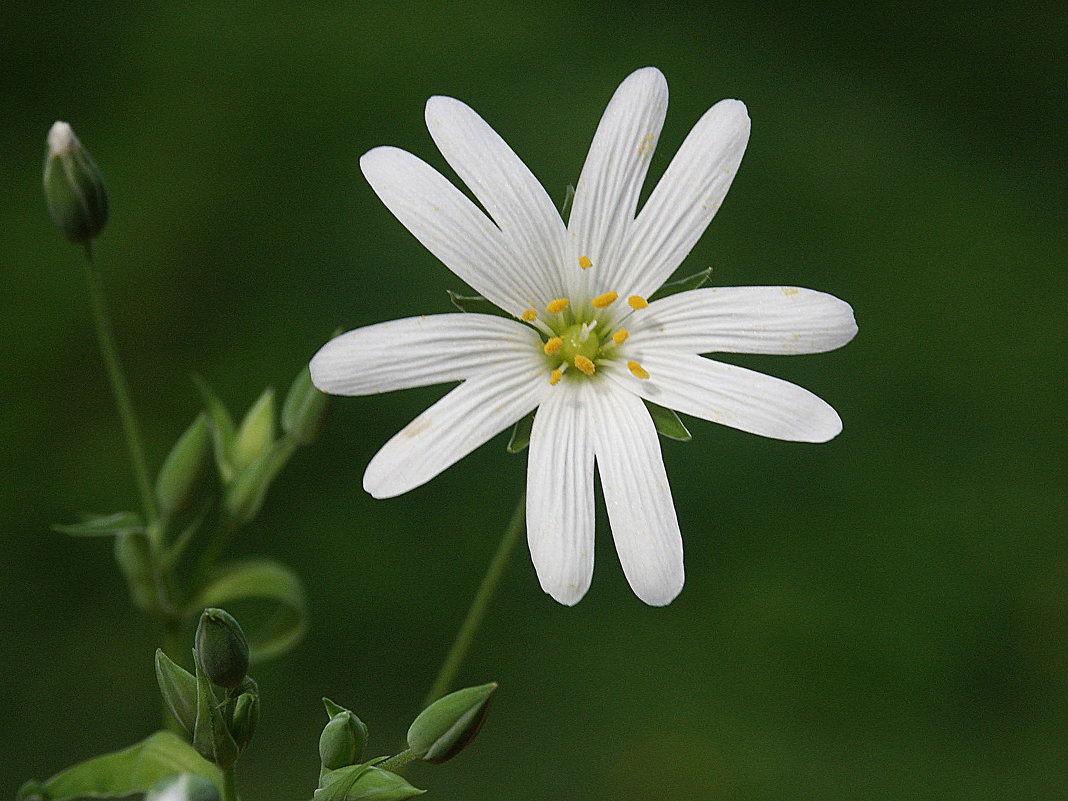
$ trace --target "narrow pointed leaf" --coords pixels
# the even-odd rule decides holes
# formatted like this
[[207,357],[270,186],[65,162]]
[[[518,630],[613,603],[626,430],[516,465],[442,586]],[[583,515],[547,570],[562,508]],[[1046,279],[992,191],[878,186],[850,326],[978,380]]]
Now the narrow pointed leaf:
[[467,296],[459,294],[451,290],[446,290],[453,305],[462,312],[473,312],[500,315],[500,309],[485,298],[479,295]]
[[192,377],[202,396],[213,440],[215,458],[220,475],[224,483],[229,483],[233,476],[233,468],[231,464],[231,456],[235,433],[235,423],[226,407],[203,378],[194,374]]
[[424,793],[425,791],[414,787],[401,777],[393,773],[374,767],[371,762],[345,767],[325,774],[322,788],[316,790],[313,796],[314,801],[404,801]]
[[681,292],[699,288],[707,282],[713,269],[710,267],[701,271],[677,280],[668,282],[664,284],[651,296],[650,300],[659,299]]
[[129,533],[142,533],[146,530],[142,520],[138,514],[131,512],[120,512],[108,515],[91,517],[80,523],[67,525],[56,524],[51,527],[57,532],[73,536],[111,536]]
[[562,219],[566,227],[568,223],[575,195],[575,187],[569,183],[566,188],[565,197],[561,205],[560,211]]
[[516,422],[506,448],[509,453],[517,454],[523,451],[529,444],[535,412],[532,412]]
[[670,409],[645,400],[644,402],[651,416],[658,433],[666,438],[682,442],[691,442],[692,436],[676,413]]
[[195,726],[197,711],[198,693],[196,677],[174,662],[162,650],[157,649],[155,656],[155,671],[160,691],[168,708],[186,731],[192,735]]

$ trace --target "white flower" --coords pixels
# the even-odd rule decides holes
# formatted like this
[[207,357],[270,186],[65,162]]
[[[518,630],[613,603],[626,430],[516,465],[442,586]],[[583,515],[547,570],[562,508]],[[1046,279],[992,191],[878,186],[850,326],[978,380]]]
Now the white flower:
[[720,206],[739,165],[750,131],[744,104],[728,99],[713,106],[695,125],[640,212],[636,203],[667,111],[667,82],[656,68],[633,72],[617,90],[601,119],[578,183],[567,226],[543,188],[503,140],[473,110],[454,98],[432,97],[426,105],[426,122],[437,147],[489,216],[426,162],[398,148],[376,147],[360,159],[365,177],[389,209],[445,266],[513,318],[470,313],[421,316],[373,325],[343,334],[322,347],[311,363],[313,382],[326,393],[360,395],[447,382],[462,382],[387,442],[367,466],[363,486],[376,499],[396,496],[423,484],[536,408],[529,449],[526,517],[529,548],[542,588],[562,604],[575,604],[590,587],[594,554],[594,464],[598,467],[616,548],[626,577],[637,596],[650,605],[666,605],[680,592],[684,579],[681,536],[655,427],[642,398],[690,415],[783,440],[823,442],[840,433],[841,421],[829,404],[794,384],[699,356],[711,352],[794,354],[827,351],[847,343],[857,331],[850,305],[825,293],[790,287],[724,287],[691,290],[646,303],[689,253]]

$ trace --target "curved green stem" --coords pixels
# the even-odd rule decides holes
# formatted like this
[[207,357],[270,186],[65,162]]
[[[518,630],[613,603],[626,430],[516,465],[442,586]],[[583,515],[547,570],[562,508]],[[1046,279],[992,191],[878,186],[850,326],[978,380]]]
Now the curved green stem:
[[422,709],[427,707],[447,692],[471,644],[499,582],[512,551],[525,529],[525,493],[522,493],[508,526],[489,565],[474,599],[432,686],[424,700]]
[[115,344],[103,289],[94,261],[91,244],[87,242],[85,270],[88,286],[92,313],[99,345],[123,428],[135,479],[141,499],[144,514],[148,523],[154,522],[158,515],[142,445],[136,416],[130,399],[128,387]]

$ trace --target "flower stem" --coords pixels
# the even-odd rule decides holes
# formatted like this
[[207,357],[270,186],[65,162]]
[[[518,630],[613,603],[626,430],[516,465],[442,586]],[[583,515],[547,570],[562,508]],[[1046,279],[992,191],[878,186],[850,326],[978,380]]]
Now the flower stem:
[[231,766],[222,770],[223,783],[220,801],[238,801],[238,795],[236,789],[236,773],[235,766]]
[[403,766],[417,758],[411,748],[404,751],[377,764],[375,767],[393,772],[397,772]]
[[99,345],[123,428],[136,483],[147,522],[152,523],[157,519],[158,514],[152,490],[136,417],[130,399],[128,387],[115,344],[103,289],[94,261],[91,243],[86,243],[85,272],[89,291],[90,303]]
[[447,692],[471,644],[514,548],[525,528],[525,493],[522,493],[508,526],[489,565],[465,618],[431,688],[425,697],[422,708],[427,707]]

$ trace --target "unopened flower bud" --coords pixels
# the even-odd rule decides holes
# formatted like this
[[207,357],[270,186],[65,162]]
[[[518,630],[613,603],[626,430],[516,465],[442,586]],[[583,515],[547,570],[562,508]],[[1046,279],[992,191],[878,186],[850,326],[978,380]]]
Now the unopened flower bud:
[[216,685],[229,689],[238,687],[246,675],[249,665],[249,646],[242,629],[231,615],[222,609],[208,608],[202,613],[195,636],[195,651],[199,663],[206,676]]
[[108,220],[108,196],[102,175],[75,135],[69,124],[57,121],[49,131],[43,179],[46,204],[54,222],[68,240],[78,243],[88,242],[99,234]]
[[478,733],[488,713],[488,706],[497,687],[496,682],[464,689],[445,696],[427,707],[415,720],[409,729],[407,739],[409,746],[415,755],[427,762],[440,763],[451,759],[470,743]]
[[320,431],[328,400],[328,396],[316,388],[312,383],[309,369],[307,365],[295,378],[285,398],[281,415],[282,431],[302,445],[307,445],[314,441]]
[[240,752],[244,751],[249,744],[258,724],[260,712],[260,702],[258,686],[255,681],[246,676],[239,687],[241,691],[236,700],[230,726],[231,734]]
[[[349,710],[337,708],[331,701],[328,705],[328,710],[332,707],[340,710],[333,714],[323,730],[319,742],[319,750],[322,768],[326,770],[334,770],[358,763],[365,747],[368,735],[367,726],[354,714]],[[329,701],[325,698],[324,703]]]
[[219,801],[220,793],[215,784],[205,777],[194,774],[184,773],[165,778],[147,790],[144,797],[144,801]]
[[211,456],[211,440],[206,418],[202,413],[181,436],[170,452],[161,469],[156,482],[155,493],[162,515],[169,516],[178,513],[185,509],[192,500]]
[[231,456],[231,462],[235,470],[239,472],[244,468],[254,462],[273,445],[275,433],[275,397],[273,388],[268,388],[261,395],[247,413],[236,433]]

